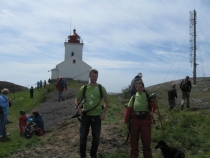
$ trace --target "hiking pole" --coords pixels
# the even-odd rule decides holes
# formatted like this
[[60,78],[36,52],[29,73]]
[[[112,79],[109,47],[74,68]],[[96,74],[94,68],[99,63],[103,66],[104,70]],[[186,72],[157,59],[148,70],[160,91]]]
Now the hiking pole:
[[162,138],[164,136],[162,123],[160,116],[159,107],[157,103],[157,102],[156,100],[157,110],[158,108],[158,112],[159,118],[158,116],[161,126],[162,134]]

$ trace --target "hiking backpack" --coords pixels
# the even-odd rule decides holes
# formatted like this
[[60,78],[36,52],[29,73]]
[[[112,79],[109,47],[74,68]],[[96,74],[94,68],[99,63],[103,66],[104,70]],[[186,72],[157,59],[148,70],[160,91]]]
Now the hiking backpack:
[[183,80],[180,86],[180,87],[182,91],[186,91],[189,90],[188,87],[188,80]]
[[[82,102],[83,100],[84,99],[85,99],[85,94],[87,89],[87,85],[85,85],[83,90],[83,94],[81,99],[78,104],[75,108],[76,110],[78,107],[82,108],[84,103],[86,102],[84,100],[83,104]],[[101,84],[98,84],[98,86],[100,94],[100,97],[102,100],[103,96],[102,92],[102,88]],[[80,117],[79,119],[80,116],[77,111],[76,114],[71,117],[72,118],[77,118],[79,121],[80,123],[81,121]],[[100,103],[101,99],[98,104],[89,110],[84,113],[85,114],[91,111],[97,107]],[[82,105],[80,107],[81,102],[82,103]],[[102,107],[103,109],[103,106]]]
[[[103,96],[102,92],[102,88],[101,84],[98,84],[98,86],[100,94],[100,97],[102,100]],[[83,94],[82,99],[85,99],[85,94],[87,89],[87,85],[85,85],[83,90]]]
[[61,81],[60,79],[60,87],[64,88],[66,86],[66,82],[62,79]]

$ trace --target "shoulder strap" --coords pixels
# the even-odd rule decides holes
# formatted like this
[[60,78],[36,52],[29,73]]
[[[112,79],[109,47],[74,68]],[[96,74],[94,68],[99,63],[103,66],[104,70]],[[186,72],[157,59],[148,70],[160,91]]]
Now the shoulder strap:
[[85,85],[83,91],[83,98],[85,98],[86,88],[87,90],[87,85]]
[[[100,104],[101,100],[100,100],[97,105],[90,109],[85,112],[86,114],[91,111],[93,110]],[[100,96],[102,100],[103,95],[102,92],[102,88],[101,84],[97,85],[99,86]],[[86,89],[84,89],[83,94],[85,90],[86,92]],[[87,86],[86,87],[87,89]],[[84,86],[84,88],[85,88],[85,87]]]
[[85,93],[87,88],[87,85],[85,85],[83,91],[83,93],[82,97],[77,106],[74,107],[77,109],[85,97]]
[[[102,85],[100,84],[98,84],[99,89],[100,93],[100,97],[102,100],[103,96],[102,89]],[[83,98],[85,98],[85,94],[87,89],[87,85],[85,85],[83,91]]]
[[98,85],[100,93],[100,97],[102,100],[103,97],[102,88],[101,84]]
[[135,99],[135,93],[132,97],[132,101],[133,105],[132,108],[133,110]]

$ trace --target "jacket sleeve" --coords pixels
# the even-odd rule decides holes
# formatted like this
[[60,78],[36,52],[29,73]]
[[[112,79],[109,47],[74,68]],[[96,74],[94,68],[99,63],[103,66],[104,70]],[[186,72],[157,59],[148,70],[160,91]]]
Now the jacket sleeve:
[[125,123],[129,123],[131,119],[131,111],[132,111],[131,107],[128,106],[126,109],[125,113],[124,118]]

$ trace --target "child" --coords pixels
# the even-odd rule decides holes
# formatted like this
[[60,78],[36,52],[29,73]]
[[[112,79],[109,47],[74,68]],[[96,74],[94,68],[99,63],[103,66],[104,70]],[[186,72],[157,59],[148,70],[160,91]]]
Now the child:
[[24,136],[24,132],[27,125],[27,118],[25,114],[25,111],[24,110],[20,110],[19,112],[20,114],[19,121],[20,135],[20,136]]

